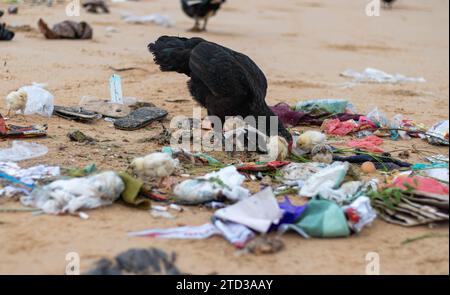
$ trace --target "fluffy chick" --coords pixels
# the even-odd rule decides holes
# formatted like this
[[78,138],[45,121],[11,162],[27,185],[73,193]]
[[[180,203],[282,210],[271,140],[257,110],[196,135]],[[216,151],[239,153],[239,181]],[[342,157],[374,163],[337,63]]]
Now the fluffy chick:
[[179,161],[172,158],[170,154],[164,153],[153,153],[143,157],[136,158],[131,162],[131,167],[136,174],[141,177],[147,177],[159,179],[170,176],[175,172],[179,165]]
[[8,110],[8,112],[7,116],[9,116],[12,110],[14,112],[21,111],[23,114],[24,112],[27,104],[28,98],[27,92],[21,89],[20,90],[9,93],[6,97],[6,102]]
[[333,152],[331,147],[325,144],[319,144],[314,147],[311,152],[313,162],[317,162],[321,163],[330,164],[333,162]]
[[277,160],[279,161],[283,161],[287,158],[289,154],[289,150],[288,143],[284,137],[278,136],[273,136],[269,138],[267,146],[268,155],[268,159],[269,161],[273,161]]
[[304,151],[304,152],[309,153],[312,151],[315,146],[319,145],[324,144],[327,138],[326,135],[320,132],[316,131],[307,131],[302,134],[299,137],[297,141],[297,147]]

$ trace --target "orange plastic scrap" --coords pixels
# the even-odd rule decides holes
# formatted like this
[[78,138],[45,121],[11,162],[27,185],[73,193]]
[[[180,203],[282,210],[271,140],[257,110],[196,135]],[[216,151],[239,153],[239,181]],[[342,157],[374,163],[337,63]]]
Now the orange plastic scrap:
[[384,152],[381,148],[377,147],[384,143],[384,140],[374,135],[372,135],[361,139],[352,140],[347,143],[348,146],[375,153],[382,153]]

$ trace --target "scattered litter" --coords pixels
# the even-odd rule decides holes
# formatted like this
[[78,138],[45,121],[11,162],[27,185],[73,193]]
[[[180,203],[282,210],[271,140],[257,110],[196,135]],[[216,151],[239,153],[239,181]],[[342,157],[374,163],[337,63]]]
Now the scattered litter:
[[233,245],[237,248],[240,249],[244,248],[255,236],[255,233],[249,229],[245,226],[237,223],[229,222],[225,222],[219,219],[215,219],[213,222],[216,227],[221,233],[224,237],[226,239]]
[[152,248],[148,249],[131,249],[121,253],[112,260],[104,258],[96,262],[94,267],[83,275],[180,275],[182,274],[175,264],[176,259],[176,255],[173,253],[169,255],[165,252],[156,248]]
[[372,135],[361,139],[352,140],[347,143],[348,146],[362,150],[371,152],[376,153],[383,153],[384,151],[380,148],[378,146],[382,145],[384,141],[380,138],[376,136]]
[[388,83],[393,84],[410,82],[408,83],[424,83],[427,81],[421,77],[417,78],[413,77],[408,77],[400,74],[396,74],[392,75],[376,69],[371,68],[367,68],[362,72],[358,72],[354,70],[350,69],[345,71],[340,75],[344,77],[353,78],[352,82],[345,84],[347,87],[351,87],[359,83]]
[[101,115],[98,114],[94,112],[84,110],[83,108],[79,107],[71,107],[55,106],[54,109],[54,113],[55,115],[65,119],[77,121],[85,123],[92,123],[92,122],[101,118]]
[[96,142],[97,141],[93,138],[84,134],[84,133],[79,130],[75,130],[68,133],[67,136],[71,141],[80,143],[95,144]]
[[74,21],[68,20],[55,24],[51,30],[46,23],[41,19],[39,18],[38,25],[40,32],[44,35],[46,39],[92,39],[93,35],[93,29],[88,23],[84,22],[79,23]]
[[31,159],[43,156],[48,153],[48,148],[42,145],[35,143],[23,141],[13,141],[11,148],[5,149],[0,150],[0,162],[9,162],[7,161],[16,162]]
[[121,78],[118,74],[113,74],[110,79],[109,82],[110,88],[111,102],[123,105],[124,103],[123,99],[122,86]]
[[234,166],[229,166],[217,172],[213,172],[205,175],[205,176],[194,179],[186,180],[174,187],[174,193],[176,202],[182,204],[191,205],[207,203],[213,201],[218,201],[225,198],[232,201],[237,201],[245,199],[250,195],[249,191],[241,186],[245,179],[245,176],[241,175]]
[[426,134],[426,138],[428,139],[429,143],[436,145],[449,145],[449,120],[445,120],[447,121],[442,121],[436,124],[432,127],[430,128]]
[[449,187],[436,180],[419,176],[407,177],[409,176],[399,176],[391,183],[386,187],[374,192],[370,194],[372,204],[381,218],[388,222],[408,227],[432,223],[449,220],[448,210],[449,210]]
[[166,117],[168,113],[167,111],[156,107],[143,107],[131,112],[128,116],[115,120],[114,124],[115,128],[122,130],[131,131],[140,129],[145,127],[152,123],[152,122],[160,120]]
[[[19,167],[15,162],[0,162],[0,197],[5,197],[9,198],[21,195],[28,195],[33,187],[35,186],[36,182],[44,179],[56,177],[60,175],[60,168],[43,165],[36,166],[25,169]],[[6,186],[2,186],[3,182],[5,182]]]
[[221,235],[221,231],[215,226],[211,223],[208,223],[203,225],[191,227],[187,226],[168,229],[153,229],[136,232],[132,232],[128,234],[129,236],[142,237],[149,237],[169,239],[197,239],[199,240],[208,238],[215,235]]
[[140,16],[135,15],[127,13],[122,13],[122,18],[125,22],[133,24],[146,24],[151,23],[159,26],[168,27],[172,27],[174,24],[168,17],[157,13],[148,15]]
[[103,116],[106,118],[122,118],[128,116],[132,111],[130,106],[121,104],[113,103],[109,100],[104,100],[98,99],[94,97],[88,96],[83,96],[80,101],[79,105],[83,110],[88,111],[94,112]]
[[371,225],[377,216],[371,205],[371,202],[369,198],[364,196],[358,198],[352,203],[348,206],[343,208],[346,214],[350,228],[356,233],[360,233],[365,226]]
[[338,114],[351,112],[355,109],[347,100],[343,99],[316,99],[312,100],[304,101],[297,103],[294,110],[301,111],[306,111],[314,113],[319,113]]
[[230,221],[244,225],[260,233],[267,233],[272,224],[278,224],[283,215],[283,211],[279,207],[271,187],[268,187],[249,198],[247,198],[235,204],[219,210],[215,212],[215,217],[219,218],[223,220]]
[[283,216],[281,220],[278,225],[287,224],[292,224],[296,222],[301,216],[307,207],[307,205],[297,206],[293,205],[287,196],[285,199],[282,203],[279,204],[280,209],[284,210],[283,211]]
[[30,138],[43,137],[47,136],[47,132],[48,126],[46,125],[42,125],[20,126],[7,124],[3,117],[2,117],[0,113],[0,138],[9,138],[7,139],[15,138]]
[[125,189],[125,185],[117,173],[109,171],[83,178],[75,178],[67,180],[58,180],[42,187],[35,188],[30,196],[25,196],[21,198],[22,205],[38,208],[48,214],[63,214],[67,213],[74,214],[83,209],[92,209],[103,206],[110,205],[117,200]]
[[350,235],[350,232],[344,212],[338,205],[333,202],[326,200],[310,200],[306,209],[296,224],[288,224],[281,226],[279,230],[282,232],[292,230],[298,233],[305,238],[315,237],[316,238],[331,238],[346,237]]
[[365,154],[358,154],[351,156],[342,156],[334,155],[332,160],[336,161],[347,162],[355,164],[362,164],[366,162],[370,162],[374,163],[377,169],[389,170],[389,171],[401,168],[410,168],[412,165],[409,163],[398,160],[393,158],[389,156],[376,156]]
[[324,192],[330,189],[334,189],[340,186],[346,175],[349,168],[349,163],[345,162],[335,162],[326,168],[313,175],[305,181],[304,186],[301,188],[300,193],[301,196],[308,197],[312,198],[318,196],[322,192]]

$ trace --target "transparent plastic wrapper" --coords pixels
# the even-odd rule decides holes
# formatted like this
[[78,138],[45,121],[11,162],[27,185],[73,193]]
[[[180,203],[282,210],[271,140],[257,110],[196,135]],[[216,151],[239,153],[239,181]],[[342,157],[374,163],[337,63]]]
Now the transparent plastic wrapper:
[[159,26],[167,27],[171,27],[175,24],[174,23],[169,17],[156,13],[148,15],[141,16],[130,14],[132,13],[122,13],[122,18],[125,22],[133,24],[143,24],[152,23]]
[[350,85],[358,83],[390,83],[392,84],[409,82],[410,83],[424,83],[427,81],[422,77],[409,77],[399,74],[389,74],[380,70],[372,68],[367,68],[362,72],[358,72],[352,69],[347,70],[342,73],[341,72],[341,76],[350,78],[354,78]]
[[45,84],[32,83],[34,84],[30,86],[24,86],[18,90],[24,90],[27,94],[28,98],[26,107],[24,113],[26,115],[38,114],[47,117],[51,117],[53,113],[54,107],[54,96],[44,88]]
[[13,141],[11,148],[0,150],[0,162],[16,162],[30,159],[42,156],[48,153],[48,148],[42,145],[35,143],[23,141]]
[[21,201],[23,205],[38,208],[48,214],[62,214],[66,213],[75,214],[80,210],[85,209],[91,209],[103,206],[110,205],[120,197],[125,188],[125,184],[117,173],[111,171],[107,171],[96,175],[82,178],[75,178],[67,180],[60,180],[53,182],[48,185],[34,189],[30,196],[21,197]]

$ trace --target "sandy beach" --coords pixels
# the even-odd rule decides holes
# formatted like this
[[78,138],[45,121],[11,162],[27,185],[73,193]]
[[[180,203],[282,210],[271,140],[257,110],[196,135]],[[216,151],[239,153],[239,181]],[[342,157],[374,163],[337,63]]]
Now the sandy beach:
[[[398,114],[429,126],[449,118],[449,0],[399,0],[393,10],[382,10],[379,17],[368,17],[365,12],[366,1],[262,0],[228,1],[210,22],[208,32],[197,34],[187,32],[194,22],[184,15],[177,0],[142,0],[119,3],[109,3],[111,14],[89,14],[82,10],[81,16],[70,19],[89,22],[94,30],[93,40],[46,40],[37,30],[37,22],[40,17],[50,24],[68,19],[65,13],[65,4],[56,4],[52,7],[20,5],[18,15],[4,15],[0,20],[11,25],[30,25],[34,30],[18,32],[12,42],[0,42],[0,113],[7,113],[3,97],[10,92],[33,82],[46,83],[57,105],[76,106],[83,96],[109,97],[108,81],[115,68],[138,67],[132,71],[121,72],[124,95],[135,97],[168,110],[169,115],[165,122],[178,115],[191,116],[194,105],[186,86],[187,77],[174,73],[161,73],[146,46],[161,35],[198,36],[247,54],[258,64],[267,76],[269,86],[267,100],[270,105],[282,102],[293,104],[301,100],[320,98],[348,98],[361,113],[366,113],[376,106],[390,118]],[[360,234],[346,239],[304,239],[293,233],[284,235],[285,250],[273,255],[260,256],[239,254],[236,249],[220,236],[204,240],[169,240],[129,237],[127,232],[153,228],[166,228],[184,225],[200,225],[209,221],[213,211],[202,207],[188,207],[173,220],[153,218],[148,212],[118,204],[89,211],[89,220],[71,216],[33,215],[29,213],[0,213],[0,274],[64,274],[66,252],[80,253],[82,273],[101,257],[113,257],[126,249],[154,247],[178,254],[177,264],[184,273],[199,274],[366,274],[366,253],[379,252],[382,274],[449,274],[449,223],[409,228],[389,224],[379,219]],[[23,168],[38,164],[79,167],[94,163],[101,169],[126,170],[131,159],[161,149],[156,143],[139,143],[141,139],[161,133],[161,125],[157,123],[141,130],[129,132],[115,129],[111,123],[101,120],[93,124],[83,124],[56,117],[24,116],[18,115],[9,120],[16,125],[49,124],[48,138],[32,140],[48,147],[50,152],[41,158],[20,162]],[[346,69],[363,70],[368,67],[412,77],[425,77],[426,83],[382,84],[362,84],[349,88],[340,87],[350,80],[339,76]],[[151,24],[139,25],[125,23],[120,16],[124,11],[140,15],[159,13],[167,16],[176,23],[171,29]],[[407,141],[388,141],[382,146],[386,151],[413,146],[448,155],[448,148],[432,146],[421,139]],[[72,130],[80,130],[98,141],[95,146],[70,142],[65,134]],[[7,201],[0,204],[4,208],[20,208],[19,201]],[[435,237],[404,244],[405,240],[436,233]],[[10,147],[11,141],[1,140],[0,149]],[[416,155],[412,155],[410,162],[421,162]],[[173,104],[170,99],[188,100]],[[0,9],[6,9],[8,5],[1,2]],[[117,28],[114,33],[108,27]],[[300,131],[308,128],[296,127]]]

